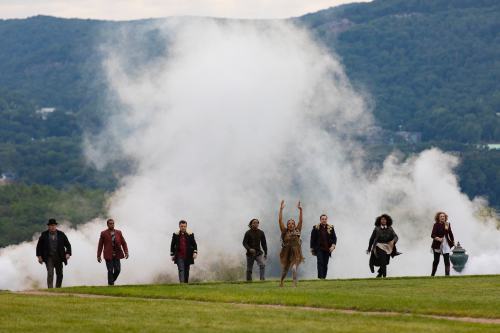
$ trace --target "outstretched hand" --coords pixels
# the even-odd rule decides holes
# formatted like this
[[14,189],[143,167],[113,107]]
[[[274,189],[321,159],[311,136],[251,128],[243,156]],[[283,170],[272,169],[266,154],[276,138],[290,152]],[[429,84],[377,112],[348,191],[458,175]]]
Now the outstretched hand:
[[300,210],[302,210],[301,202],[299,201],[298,200],[297,208]]
[[280,210],[283,210],[285,206],[285,204],[284,200],[282,200],[280,206]]

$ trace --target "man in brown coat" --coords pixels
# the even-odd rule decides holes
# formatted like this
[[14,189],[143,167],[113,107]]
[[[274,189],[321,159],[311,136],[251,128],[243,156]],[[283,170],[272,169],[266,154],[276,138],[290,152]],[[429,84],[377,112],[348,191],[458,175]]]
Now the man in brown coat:
[[108,285],[113,285],[121,271],[120,259],[128,259],[129,256],[127,244],[120,230],[116,230],[114,227],[115,223],[113,219],[107,219],[107,229],[101,232],[97,252],[97,261],[101,263],[101,253],[103,253],[108,273]]

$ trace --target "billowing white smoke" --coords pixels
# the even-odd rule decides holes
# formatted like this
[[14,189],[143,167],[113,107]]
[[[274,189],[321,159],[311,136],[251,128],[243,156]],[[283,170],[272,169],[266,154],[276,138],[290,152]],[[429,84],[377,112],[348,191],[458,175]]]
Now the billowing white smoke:
[[[259,218],[270,243],[269,269],[278,271],[279,236],[277,214],[280,199],[286,199],[285,217],[297,218],[296,201],[302,200],[305,216],[303,251],[307,260],[300,270],[303,277],[315,277],[315,258],[308,254],[309,231],[323,213],[329,214],[329,221],[335,225],[339,241],[330,268],[329,277],[369,277],[366,250],[375,217],[388,212],[395,220],[395,229],[400,237],[399,250],[405,253],[393,261],[389,268],[389,275],[429,275],[431,266],[430,233],[435,212],[442,209],[449,214],[456,237],[472,255],[464,273],[500,273],[500,234],[492,221],[479,221],[475,214],[483,205],[479,200],[471,201],[460,192],[453,171],[457,158],[433,149],[405,161],[389,156],[380,172],[366,171],[363,161],[364,151],[352,138],[361,135],[373,121],[363,97],[352,89],[339,62],[321,47],[303,29],[281,22],[237,22],[206,20],[188,20],[157,26],[167,45],[167,54],[152,61],[131,65],[130,57],[138,52],[125,43],[108,46],[105,66],[111,89],[119,99],[119,105],[111,108],[108,126],[99,139],[90,140],[88,155],[99,166],[124,157],[133,161],[136,168],[134,174],[124,179],[109,204],[109,215],[113,217],[129,243],[131,259],[124,261],[119,283],[150,283],[160,275],[175,276],[176,269],[169,259],[170,238],[180,219],[187,220],[199,243],[199,257],[191,275],[207,273],[215,263],[242,262],[244,257],[241,241],[250,218]],[[64,284],[104,284],[106,280],[105,268],[94,261],[99,231],[105,228],[105,221],[93,221],[74,230],[63,227],[73,245],[74,256],[66,269]],[[33,241],[4,249],[0,251],[1,288],[16,289],[44,285],[45,271],[35,262]]]

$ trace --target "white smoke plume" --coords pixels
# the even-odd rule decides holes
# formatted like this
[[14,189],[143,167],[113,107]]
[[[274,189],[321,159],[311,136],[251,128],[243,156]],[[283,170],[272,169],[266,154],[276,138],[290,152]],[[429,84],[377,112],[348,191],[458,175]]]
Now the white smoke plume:
[[[314,258],[309,253],[309,232],[325,212],[337,230],[338,245],[329,268],[329,278],[370,276],[366,250],[376,216],[386,212],[393,217],[400,240],[398,247],[404,254],[392,261],[388,269],[390,276],[429,275],[431,267],[430,238],[434,214],[441,209],[448,213],[456,239],[469,251],[470,259],[463,274],[500,273],[500,233],[492,219],[480,220],[476,213],[486,205],[479,199],[471,201],[461,192],[453,171],[458,159],[435,148],[401,161],[394,155],[388,157],[380,171],[367,170],[362,146],[355,141],[373,122],[365,98],[351,86],[339,60],[320,45],[304,29],[285,22],[252,22],[192,19],[165,22],[144,30],[159,32],[166,47],[166,53],[146,62],[133,61],[142,52],[129,43],[127,31],[105,48],[105,63],[110,89],[119,103],[109,107],[109,124],[99,138],[88,140],[88,156],[99,166],[125,158],[133,162],[135,172],[121,180],[121,185],[109,202],[109,213],[128,241],[131,259],[123,261],[119,283],[152,283],[160,276],[175,279],[176,269],[169,259],[170,238],[180,219],[185,219],[198,240],[199,256],[191,275],[214,279],[213,265],[241,264],[245,258],[241,242],[249,220],[258,217],[270,243],[268,270],[276,274],[279,269],[279,231],[277,217],[280,200],[286,200],[285,217],[297,218],[296,202],[301,199],[304,209],[303,250],[306,260],[299,270],[302,276],[312,278],[316,275]],[[105,228],[105,221],[97,220],[75,228],[62,225],[72,243],[74,255],[65,269],[64,285],[106,284],[106,272],[103,264],[97,264],[95,257],[99,232]],[[21,289],[44,285],[46,270],[35,262],[34,241],[0,250],[1,289]]]

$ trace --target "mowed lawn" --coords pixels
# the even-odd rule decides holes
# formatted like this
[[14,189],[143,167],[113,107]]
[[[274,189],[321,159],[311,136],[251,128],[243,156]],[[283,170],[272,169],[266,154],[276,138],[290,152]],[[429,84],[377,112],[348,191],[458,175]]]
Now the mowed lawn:
[[[288,284],[283,288],[277,287],[278,281],[246,283],[205,283],[186,285],[159,285],[96,287],[75,287],[52,290],[66,294],[42,295],[24,294],[5,292],[0,294],[0,332],[253,332],[427,332],[500,332],[500,323],[474,323],[421,316],[427,314],[462,316],[484,318],[500,318],[500,276],[471,276],[444,278],[406,278],[315,281],[302,281],[297,289]],[[388,313],[343,313],[333,309],[355,309],[363,311],[384,311]],[[77,296],[70,293],[79,294],[83,293],[116,296],[120,297]],[[280,304],[284,306],[267,306]]]
[[245,283],[205,283],[186,285],[173,284],[163,285],[147,285],[104,287],[80,287],[64,288],[57,291],[103,295],[192,300],[215,302],[267,304],[360,310],[361,311],[379,311],[489,318],[500,318],[500,275],[489,275],[485,276],[441,277],[409,277],[405,278],[301,281],[296,289],[289,283],[279,289],[277,281]]

